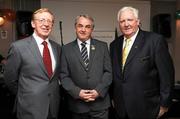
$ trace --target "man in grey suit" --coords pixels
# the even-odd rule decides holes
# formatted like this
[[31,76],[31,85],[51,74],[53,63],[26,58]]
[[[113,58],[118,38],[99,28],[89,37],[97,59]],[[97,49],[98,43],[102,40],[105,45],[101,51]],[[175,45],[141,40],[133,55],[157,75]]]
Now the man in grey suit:
[[61,66],[60,75],[63,88],[67,91],[67,95],[68,107],[72,114],[72,119],[108,119],[108,108],[110,105],[110,101],[108,91],[112,78],[111,63],[109,54],[107,44],[101,41],[96,40],[91,37],[94,27],[94,22],[93,18],[87,15],[81,15],[76,17],[75,24],[75,28],[77,37],[76,40],[62,47],[62,53],[60,62]]
[[[23,39],[12,43],[10,48],[5,69],[5,82],[9,88],[16,96],[15,107],[18,119],[57,119],[60,98],[59,91],[59,81],[58,77],[59,73],[60,53],[60,45],[49,39],[49,35],[52,30],[53,25],[54,21],[54,17],[52,13],[46,8],[41,8],[33,13],[31,24],[34,29],[34,33],[29,37]],[[41,43],[46,42],[46,46]],[[49,65],[44,65],[47,64]]]
[[[160,118],[167,112],[169,107],[171,103],[172,95],[172,91],[174,80],[174,68],[172,60],[170,55],[168,51],[168,47],[165,39],[161,35],[151,32],[144,31],[140,29],[139,25],[140,23],[138,11],[136,8],[130,7],[124,7],[120,9],[117,16],[120,29],[123,34],[112,42],[110,45],[110,52],[112,60],[113,74],[113,96],[114,106],[116,114],[117,119],[155,119]],[[129,44],[129,54],[126,49],[126,44],[129,40],[131,40]],[[125,53],[127,57],[125,61]]]

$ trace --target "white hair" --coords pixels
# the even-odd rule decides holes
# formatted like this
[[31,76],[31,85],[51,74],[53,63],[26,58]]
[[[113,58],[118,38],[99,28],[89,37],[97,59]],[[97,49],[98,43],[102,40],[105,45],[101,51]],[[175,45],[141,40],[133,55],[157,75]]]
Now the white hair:
[[118,12],[117,18],[118,22],[122,12],[127,11],[132,11],[134,15],[138,20],[139,18],[139,10],[135,8],[130,6],[126,6],[126,7],[121,8]]

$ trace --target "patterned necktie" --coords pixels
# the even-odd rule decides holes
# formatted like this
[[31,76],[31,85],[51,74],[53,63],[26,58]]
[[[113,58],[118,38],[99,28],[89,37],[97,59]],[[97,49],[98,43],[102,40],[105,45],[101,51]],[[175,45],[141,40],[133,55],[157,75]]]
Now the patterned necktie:
[[86,42],[82,42],[81,45],[82,46],[81,51],[81,55],[85,64],[85,65],[87,69],[89,62],[87,49],[86,44]]
[[43,54],[43,61],[46,69],[48,73],[49,77],[51,77],[53,73],[52,70],[52,63],[50,53],[48,47],[48,45],[46,41],[43,41],[42,45],[43,44],[44,45]]
[[131,39],[126,39],[125,42],[124,49],[123,47],[122,60],[122,66],[124,67],[126,60],[130,50],[130,45]]

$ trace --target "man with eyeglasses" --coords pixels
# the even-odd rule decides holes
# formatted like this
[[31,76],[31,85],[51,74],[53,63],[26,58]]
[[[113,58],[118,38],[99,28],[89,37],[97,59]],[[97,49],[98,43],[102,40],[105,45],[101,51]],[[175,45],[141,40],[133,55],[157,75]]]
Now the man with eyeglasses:
[[11,44],[9,52],[5,69],[5,81],[10,90],[16,95],[15,107],[18,119],[57,119],[58,112],[60,99],[59,90],[59,81],[58,76],[59,72],[60,52],[60,45],[50,39],[49,36],[52,30],[53,25],[54,21],[54,17],[52,13],[49,9],[45,8],[41,8],[33,13],[32,17],[31,24],[34,29],[34,33],[31,36],[21,40],[19,40]]

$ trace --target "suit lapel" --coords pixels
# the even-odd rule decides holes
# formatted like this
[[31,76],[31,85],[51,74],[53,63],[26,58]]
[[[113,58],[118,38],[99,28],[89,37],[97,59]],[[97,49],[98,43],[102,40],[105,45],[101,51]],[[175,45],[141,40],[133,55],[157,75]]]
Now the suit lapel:
[[139,32],[132,47],[127,58],[125,65],[127,65],[133,58],[140,50],[144,44],[144,39],[143,38],[144,36],[141,30],[139,30]]
[[86,70],[87,70],[82,58],[79,47],[76,39],[73,43],[73,50],[75,54],[75,58],[76,57],[79,59],[80,63],[84,68]]
[[32,37],[31,36],[31,41],[29,41],[29,46],[28,44],[29,48],[34,56],[34,57],[38,63],[39,65],[40,63],[41,67],[43,66],[41,64],[43,64],[42,57],[39,50],[38,46],[34,38]]
[[56,71],[56,69],[58,65],[59,61],[58,63],[59,60],[57,59],[59,58],[58,55],[58,50],[55,44],[50,40],[49,41],[51,45],[52,50],[56,64],[52,77],[53,77]]
[[93,39],[91,39],[90,48],[90,52],[89,61],[89,65],[88,69],[91,70],[89,69],[93,66],[92,65],[94,58],[96,52],[98,47],[96,47],[97,45]]
[[38,46],[34,38],[32,37],[34,36],[31,36],[31,40],[29,40],[29,45],[28,45],[30,50],[31,50],[32,53],[37,62],[42,69],[45,73],[45,75],[46,73],[48,77],[48,74],[44,66],[44,65],[41,54],[39,50]]
[[[116,44],[114,45],[116,45],[115,50],[117,58],[118,61],[117,61],[119,64],[118,63],[119,67],[122,67],[122,56],[123,42],[123,36],[121,36],[118,40]],[[122,68],[119,69],[122,70]]]

